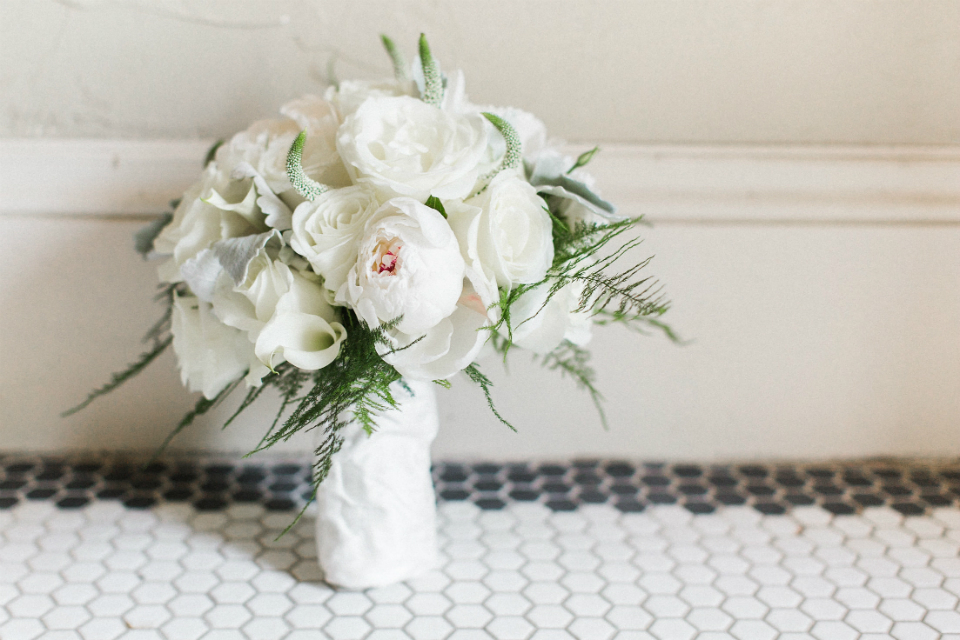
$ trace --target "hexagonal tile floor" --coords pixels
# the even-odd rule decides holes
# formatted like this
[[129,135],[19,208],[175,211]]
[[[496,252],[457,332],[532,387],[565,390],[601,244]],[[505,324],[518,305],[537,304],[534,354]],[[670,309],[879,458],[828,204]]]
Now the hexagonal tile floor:
[[535,640],[841,639],[960,640],[960,468],[957,464],[853,462],[828,465],[695,466],[596,461],[541,465],[439,464],[436,468],[442,567],[420,579],[366,592],[337,591],[324,583],[315,560],[312,508],[288,534],[278,539],[307,494],[305,461],[288,460],[253,466],[236,460],[172,459],[148,467],[118,459],[80,460],[2,456],[0,480],[0,639],[288,639]]

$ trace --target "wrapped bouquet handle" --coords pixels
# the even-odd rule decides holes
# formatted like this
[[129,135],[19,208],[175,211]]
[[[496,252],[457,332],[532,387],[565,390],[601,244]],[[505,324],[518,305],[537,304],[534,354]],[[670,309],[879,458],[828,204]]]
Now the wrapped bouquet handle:
[[341,430],[344,440],[341,450],[333,458],[329,474],[318,488],[316,530],[318,560],[327,582],[347,589],[361,589],[386,585],[416,577],[434,568],[437,563],[436,518],[435,497],[430,468],[430,446],[438,431],[438,413],[433,382],[394,383],[391,390],[398,406],[380,413],[377,418],[377,431],[370,435],[354,420]]

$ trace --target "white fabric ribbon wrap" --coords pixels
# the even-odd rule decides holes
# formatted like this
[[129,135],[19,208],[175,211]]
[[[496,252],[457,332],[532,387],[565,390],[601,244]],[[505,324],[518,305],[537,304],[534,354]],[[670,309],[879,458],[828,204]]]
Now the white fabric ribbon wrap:
[[438,431],[438,415],[433,382],[405,381],[413,395],[396,382],[391,389],[399,408],[381,412],[376,419],[377,431],[369,437],[357,422],[350,422],[342,431],[345,440],[340,451],[333,456],[330,473],[318,488],[316,530],[318,560],[327,582],[348,589],[362,589],[387,585],[416,577],[437,567],[436,515],[435,496],[430,470],[430,446]]

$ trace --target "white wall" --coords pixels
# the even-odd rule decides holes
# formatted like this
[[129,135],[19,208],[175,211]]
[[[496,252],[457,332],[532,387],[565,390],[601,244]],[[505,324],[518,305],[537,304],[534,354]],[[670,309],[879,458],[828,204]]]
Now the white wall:
[[[444,427],[434,451],[438,457],[509,458],[597,455],[684,459],[882,455],[960,455],[960,9],[960,0],[459,0],[453,3],[422,0],[4,0],[0,5],[0,450],[152,449],[190,404],[168,356],[123,389],[65,421],[56,415],[139,353],[139,337],[156,316],[154,267],[131,252],[130,233],[190,183],[209,139],[229,135],[297,94],[322,91],[331,56],[341,77],[376,77],[389,69],[376,35],[387,31],[411,53],[418,32],[425,31],[445,68],[464,68],[471,99],[519,106],[541,115],[555,135],[574,141],[606,143],[593,166],[604,192],[630,214],[645,213],[655,222],[643,247],[674,303],[669,320],[692,344],[681,347],[612,330],[598,331],[593,351],[613,428],[603,433],[589,401],[568,382],[515,357],[508,377],[495,362],[488,365],[501,408],[521,429],[514,435],[492,420],[478,391],[461,382],[440,395]],[[244,450],[255,444],[269,412],[263,405],[223,433],[217,429],[228,409],[202,421],[175,444],[183,449]],[[306,450],[306,438],[287,449]]]
[[423,0],[4,0],[0,5],[0,136],[171,138],[224,136],[269,113],[290,97],[323,89],[328,60],[334,55],[341,78],[387,74],[389,65],[376,35],[389,32],[411,55],[417,34],[426,31],[444,68],[463,67],[472,99],[514,105],[538,113],[555,134],[574,141],[740,143],[960,144],[960,0],[458,0],[454,3]]
[[[803,458],[874,455],[960,455],[960,150],[886,149],[683,148],[619,146],[600,153],[594,169],[604,192],[629,214],[647,213],[654,222],[637,257],[656,256],[648,269],[662,281],[675,304],[668,319],[691,344],[679,348],[661,338],[640,337],[615,328],[597,329],[593,352],[612,427],[604,433],[587,398],[569,382],[515,354],[507,376],[496,361],[484,366],[495,382],[499,409],[520,428],[515,435],[493,420],[478,391],[460,379],[449,392],[440,391],[443,429],[435,448],[436,456],[466,458],[558,458],[586,455],[684,459]],[[155,186],[190,182],[205,143],[29,142],[0,143],[4,199],[0,208],[0,412],[3,449],[152,449],[193,402],[180,387],[171,356],[161,359],[139,379],[66,421],[56,416],[140,352],[139,337],[157,315],[155,266],[132,253],[130,236],[143,222],[142,212],[159,210],[172,195]],[[222,433],[226,409],[201,422],[175,443],[181,449],[243,450],[252,447],[269,419],[270,399]],[[35,197],[50,175],[57,188]],[[301,439],[286,450],[306,450],[310,439]]]

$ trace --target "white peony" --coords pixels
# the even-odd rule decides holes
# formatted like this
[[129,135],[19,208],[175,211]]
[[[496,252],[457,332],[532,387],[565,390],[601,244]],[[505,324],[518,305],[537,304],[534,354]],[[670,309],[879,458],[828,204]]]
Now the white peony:
[[592,337],[592,318],[587,310],[578,311],[579,299],[583,288],[582,284],[574,283],[564,287],[547,302],[548,286],[542,285],[523,294],[511,307],[511,315],[514,344],[539,354],[545,354],[556,348],[565,339],[579,346],[585,346]]
[[486,268],[492,272],[498,285],[508,288],[518,284],[529,284],[537,282],[543,278],[553,261],[554,251],[552,232],[552,222],[546,210],[546,204],[531,185],[513,173],[505,171],[497,175],[482,194],[469,201],[483,210],[477,231],[477,239],[479,258]]
[[338,134],[337,147],[352,178],[357,182],[370,184],[385,196],[408,196],[423,202],[431,195],[445,199],[465,198],[473,191],[480,171],[479,165],[487,148],[488,128],[479,114],[463,115],[450,114],[414,98],[402,97],[369,98],[351,115],[346,118]]
[[213,399],[232,382],[247,372],[260,371],[260,378],[267,370],[256,360],[253,347],[243,332],[222,323],[212,314],[211,305],[192,296],[175,296],[172,317],[173,348],[178,360],[182,383],[191,391],[200,391],[208,399]]
[[465,268],[456,237],[445,220],[438,212],[411,198],[395,198],[383,204],[366,223],[355,263],[348,272],[347,279],[336,294],[336,303],[351,306],[364,323],[371,327],[403,317],[396,330],[407,334],[420,335],[432,328],[454,311],[461,295]]
[[357,185],[325,192],[312,202],[305,202],[296,208],[293,215],[292,234],[289,241],[292,248],[309,262],[315,272],[324,279],[324,287],[335,293],[344,283],[348,272],[357,260],[358,245],[366,223],[380,205],[371,189]]
[[473,362],[492,335],[485,328],[495,323],[499,317],[497,305],[498,292],[495,280],[482,266],[477,247],[477,232],[481,215],[481,209],[456,201],[445,202],[450,224],[458,238],[462,256],[465,262],[465,275],[463,290],[453,313],[423,335],[419,342],[414,342],[421,336],[392,332],[390,345],[378,345],[378,352],[406,378],[416,380],[448,379]]

